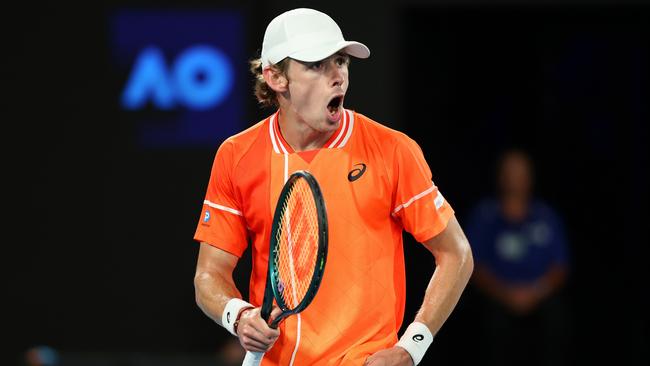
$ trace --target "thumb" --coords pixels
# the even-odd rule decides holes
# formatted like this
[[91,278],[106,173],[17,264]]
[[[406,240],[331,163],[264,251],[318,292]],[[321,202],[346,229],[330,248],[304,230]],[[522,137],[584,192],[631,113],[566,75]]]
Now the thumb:
[[276,305],[274,305],[269,318],[269,323],[273,322],[282,312],[282,310]]
[[374,360],[373,355],[369,355],[371,356],[367,357],[363,365],[364,366],[370,366],[374,364],[375,363]]

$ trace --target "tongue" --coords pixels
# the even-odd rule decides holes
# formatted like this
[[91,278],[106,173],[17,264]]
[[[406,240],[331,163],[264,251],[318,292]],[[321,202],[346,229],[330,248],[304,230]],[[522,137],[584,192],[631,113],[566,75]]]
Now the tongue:
[[340,120],[341,116],[341,112],[340,108],[336,107],[328,107],[328,116],[330,121],[332,122],[336,122]]

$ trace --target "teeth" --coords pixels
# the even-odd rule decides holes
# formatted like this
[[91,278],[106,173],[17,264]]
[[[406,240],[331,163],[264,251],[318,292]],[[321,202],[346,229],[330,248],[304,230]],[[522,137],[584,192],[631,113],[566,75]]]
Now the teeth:
[[331,100],[330,99],[330,104],[327,105],[328,113],[329,111],[330,116],[334,116],[340,110],[342,102],[342,97],[337,96]]

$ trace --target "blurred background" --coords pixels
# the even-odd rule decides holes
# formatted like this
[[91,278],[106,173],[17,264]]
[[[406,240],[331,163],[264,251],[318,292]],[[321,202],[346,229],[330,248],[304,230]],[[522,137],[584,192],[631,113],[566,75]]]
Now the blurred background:
[[[648,293],[648,134],[650,91],[650,7],[640,1],[555,1],[405,0],[368,4],[360,2],[211,1],[114,1],[73,6],[50,2],[9,9],[1,26],[3,40],[2,75],[5,105],[3,145],[7,184],[3,268],[3,365],[226,365],[239,355],[230,335],[200,312],[194,301],[193,277],[198,245],[192,240],[216,149],[225,138],[273,113],[257,107],[246,62],[259,55],[264,28],[273,17],[294,7],[312,7],[330,14],[348,39],[363,41],[373,52],[368,60],[352,60],[346,106],[412,136],[421,146],[433,172],[433,179],[454,207],[462,227],[488,227],[496,221],[477,222],[482,203],[502,200],[499,160],[503,153],[514,147],[526,157],[530,194],[553,213],[551,231],[561,237],[561,274],[548,298],[561,298],[561,310],[542,313],[544,299],[522,311],[513,311],[494,282],[473,281],[422,363],[426,365],[508,364],[498,358],[519,354],[519,364],[541,364],[546,354],[561,353],[551,364],[571,364],[603,361],[647,365],[650,359],[650,325]],[[414,317],[435,264],[432,257],[405,233],[408,292],[405,325]],[[516,255],[529,246],[523,230],[511,241],[480,244]],[[237,269],[236,278],[245,294],[250,258],[247,252]],[[490,329],[486,310],[500,301],[502,320]],[[525,221],[502,219],[501,230],[520,230]],[[489,250],[481,250],[479,259],[493,265]],[[473,244],[481,238],[479,230],[468,234]],[[546,238],[548,226],[531,237]]]

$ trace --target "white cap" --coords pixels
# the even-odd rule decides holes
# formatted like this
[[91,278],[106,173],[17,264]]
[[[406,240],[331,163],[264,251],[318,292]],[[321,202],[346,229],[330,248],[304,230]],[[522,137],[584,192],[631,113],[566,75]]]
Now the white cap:
[[346,41],[343,37],[341,30],[334,20],[326,14],[312,9],[301,8],[288,11],[274,18],[269,24],[265,32],[261,54],[262,68],[278,63],[287,57],[306,62],[313,62],[322,60],[341,50],[352,56],[359,58],[367,58],[370,54],[368,47],[361,43],[353,41]]

